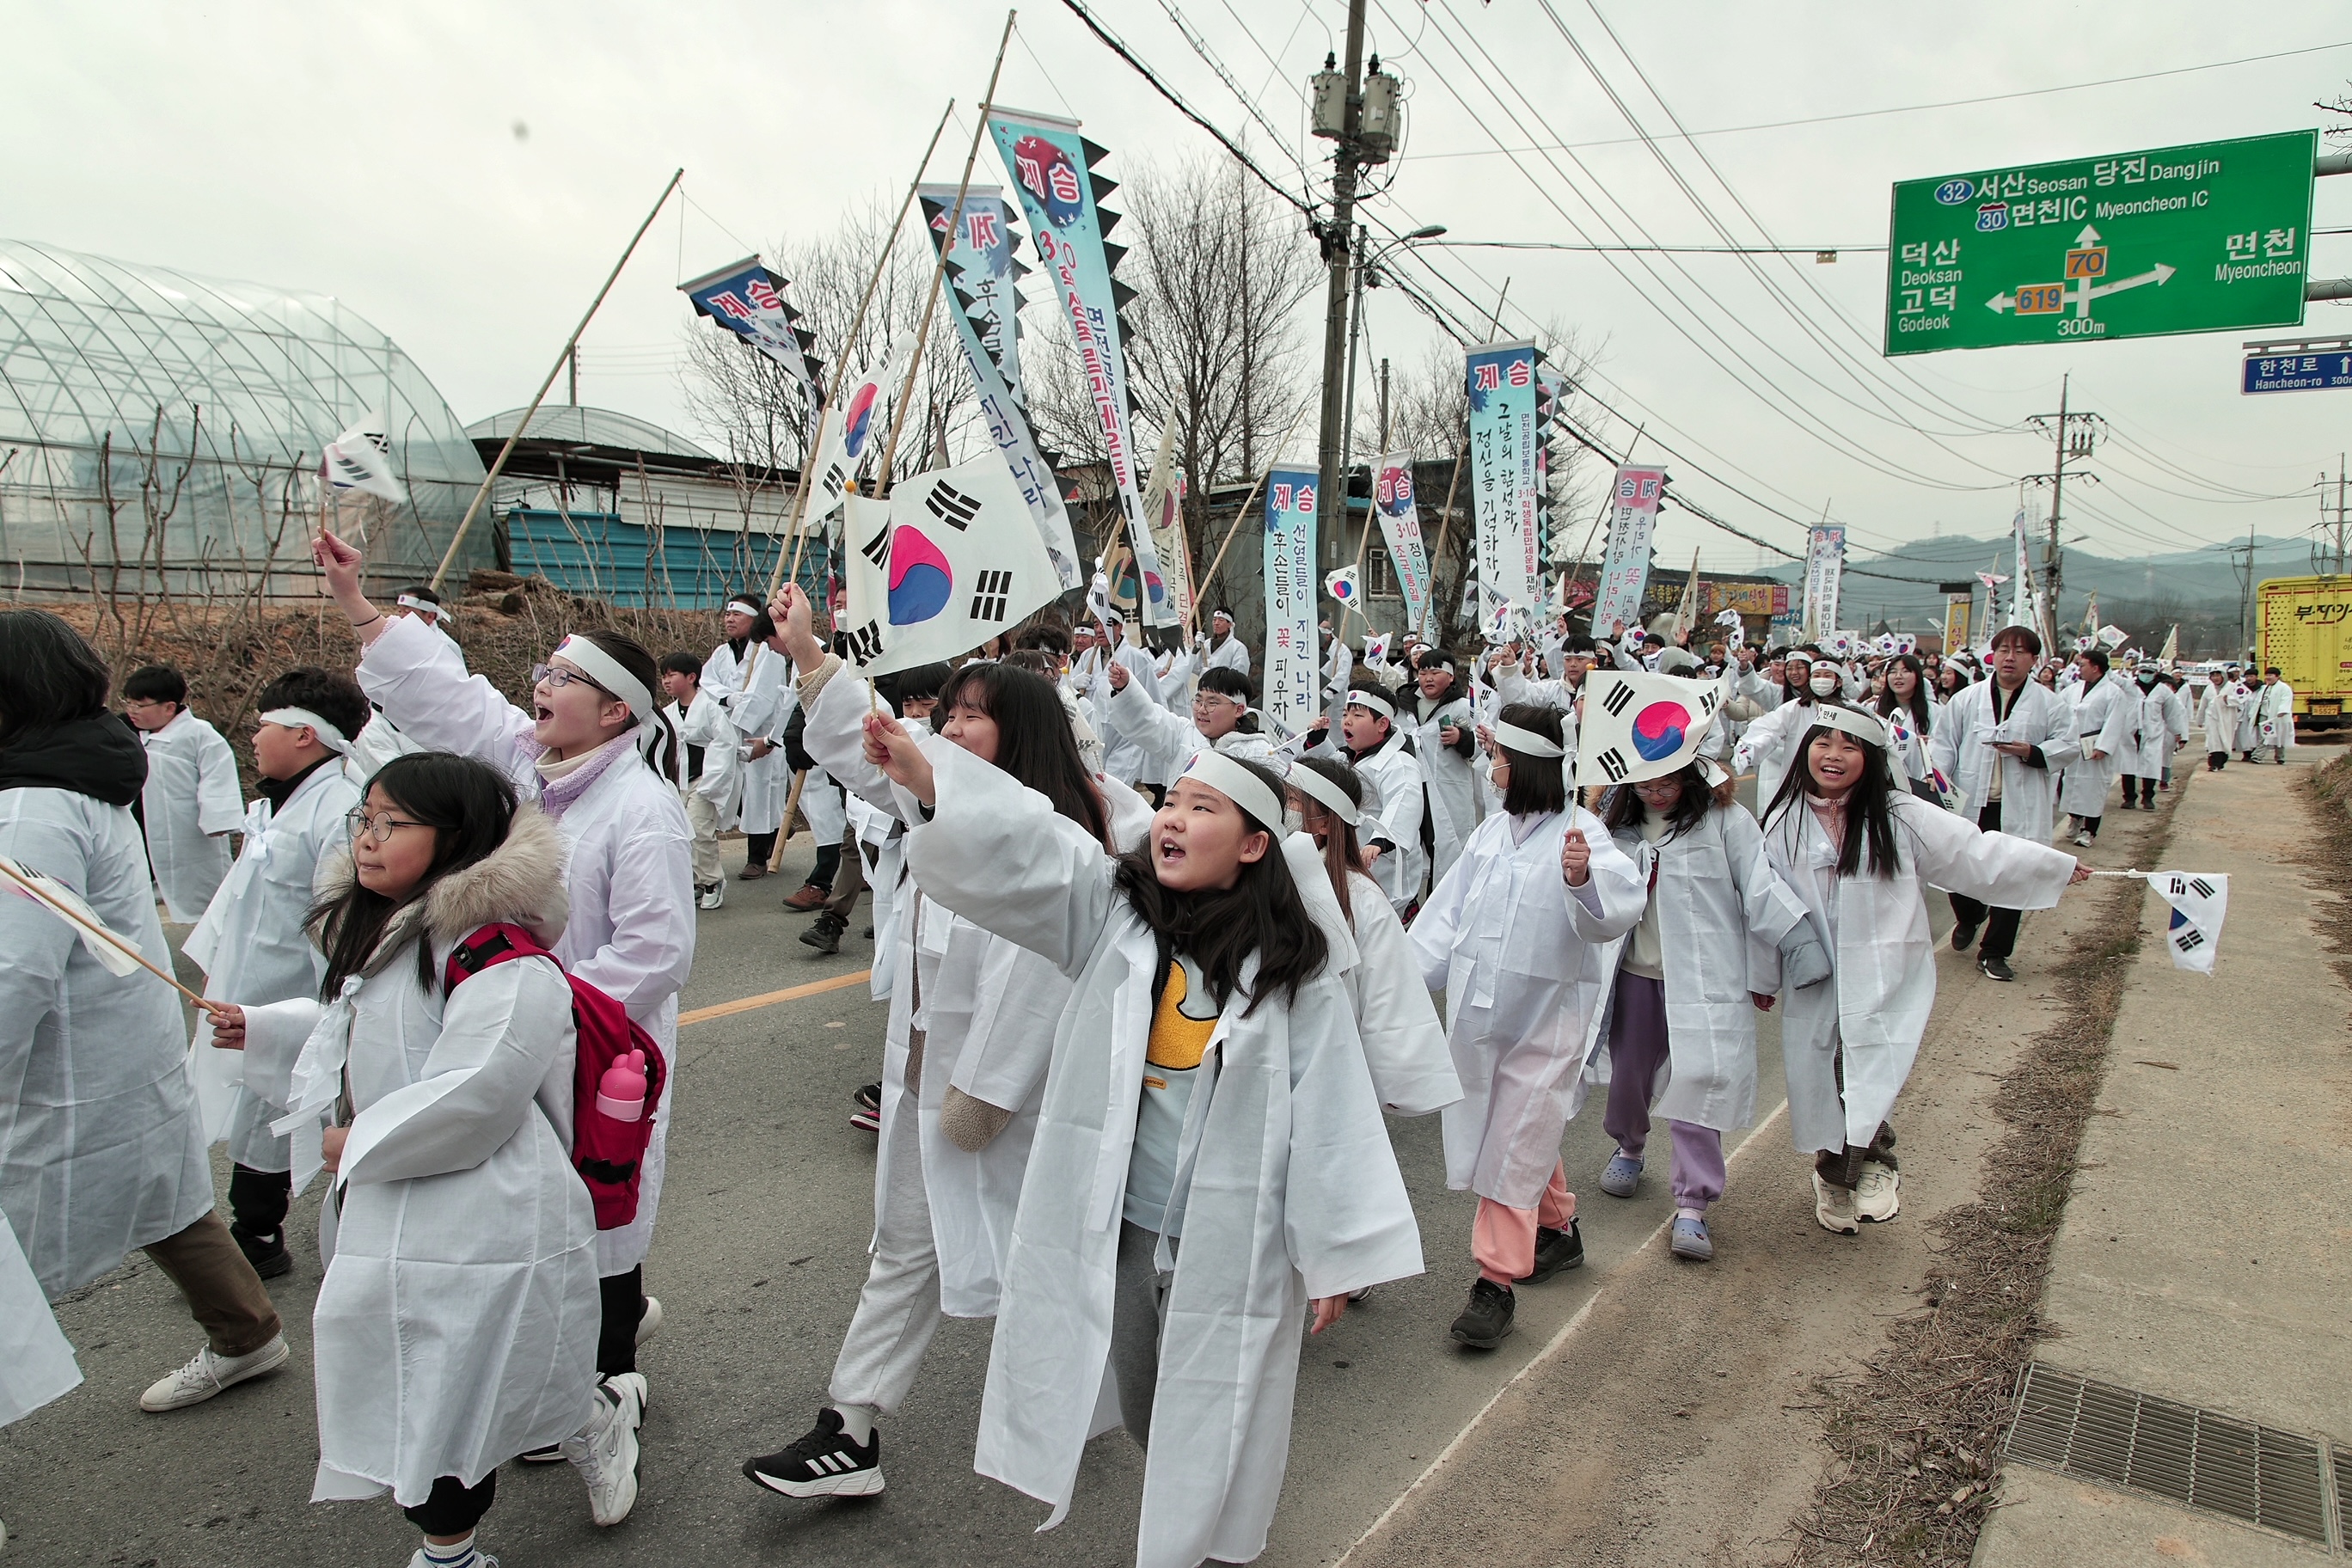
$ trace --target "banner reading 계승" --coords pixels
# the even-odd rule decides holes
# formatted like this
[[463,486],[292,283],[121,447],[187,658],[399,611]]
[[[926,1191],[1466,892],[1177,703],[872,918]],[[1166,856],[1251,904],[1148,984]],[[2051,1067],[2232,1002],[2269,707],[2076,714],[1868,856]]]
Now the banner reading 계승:
[[1639,629],[1641,606],[1665,472],[1656,468],[1624,466],[1617,470],[1606,550],[1594,597],[1591,634],[1605,641],[1618,635],[1620,629]]
[[1266,635],[1260,709],[1277,732],[1286,738],[1302,732],[1314,719],[1318,707],[1318,584],[1315,574],[1317,475],[1313,469],[1276,468],[1266,477],[1264,559]]
[[1374,509],[1381,523],[1384,543],[1405,605],[1407,627],[1422,630],[1429,586],[1429,566],[1412,479],[1412,458],[1408,451],[1380,457],[1375,468]]
[[1020,195],[1043,269],[1051,280],[1070,325],[1104,439],[1105,459],[1114,480],[1144,592],[1139,608],[1147,626],[1172,624],[1161,567],[1141,506],[1115,287],[1090,165],[1102,153],[1078,134],[1077,121],[1000,109],[989,116],[989,131]]
[[1520,606],[1533,606],[1539,595],[1537,521],[1538,494],[1536,351],[1531,342],[1518,341],[1484,345],[1467,352],[1465,369],[1469,405],[1468,432],[1479,584],[1489,605],[1500,600]]

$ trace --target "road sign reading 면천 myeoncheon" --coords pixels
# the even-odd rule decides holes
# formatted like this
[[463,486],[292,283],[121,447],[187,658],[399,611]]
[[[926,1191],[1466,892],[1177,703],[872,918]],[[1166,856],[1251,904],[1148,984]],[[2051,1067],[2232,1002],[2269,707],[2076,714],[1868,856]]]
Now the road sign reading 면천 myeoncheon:
[[2316,132],[2302,132],[2059,162],[1896,184],[1893,191],[1885,352],[1892,355],[1945,350],[2298,324],[2303,321]]

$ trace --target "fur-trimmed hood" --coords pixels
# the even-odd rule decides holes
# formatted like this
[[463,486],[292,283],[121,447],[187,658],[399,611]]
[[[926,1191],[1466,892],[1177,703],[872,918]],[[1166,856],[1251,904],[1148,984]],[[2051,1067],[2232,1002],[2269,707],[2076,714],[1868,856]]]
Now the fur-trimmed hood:
[[[535,804],[520,804],[506,839],[480,861],[438,879],[420,899],[395,910],[364,970],[373,975],[420,931],[434,948],[448,947],[483,925],[508,921],[523,927],[543,944],[552,948],[568,924],[569,902],[565,880],[569,848],[559,827]],[[337,852],[321,875],[320,892],[324,902],[338,900],[353,885],[354,873],[349,847]]]

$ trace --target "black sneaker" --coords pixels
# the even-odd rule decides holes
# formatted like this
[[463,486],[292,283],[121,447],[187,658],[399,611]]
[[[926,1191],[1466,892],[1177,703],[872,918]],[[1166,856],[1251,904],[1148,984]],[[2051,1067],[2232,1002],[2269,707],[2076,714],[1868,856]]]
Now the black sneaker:
[[1979,931],[1980,921],[1961,921],[1955,924],[1950,944],[1955,952],[1967,952],[1973,944]]
[[258,1277],[265,1279],[285,1276],[292,1271],[295,1263],[285,1241],[282,1230],[264,1236],[256,1236],[232,1228],[232,1235],[241,1251]]
[[1990,979],[2000,982],[2013,982],[2016,978],[2012,970],[2005,958],[1998,957],[1988,957],[1981,960],[1979,966],[1981,973]]
[[821,915],[800,935],[799,940],[824,955],[837,954],[841,939],[845,930],[845,921],[829,911]]
[[820,1412],[814,1429],[776,1454],[746,1460],[740,1469],[747,1479],[781,1494],[795,1498],[873,1496],[884,1490],[885,1481],[878,1466],[878,1430],[862,1448],[846,1436],[841,1413],[828,1406]]
[[1453,1339],[1470,1349],[1493,1350],[1512,1331],[1516,1300],[1513,1291],[1481,1276],[1473,1285],[1464,1311],[1454,1320],[1449,1331]]
[[1538,1226],[1532,1272],[1514,1282],[1519,1285],[1539,1284],[1563,1271],[1580,1267],[1584,1260],[1584,1250],[1576,1221],[1572,1217],[1570,1226],[1565,1231]]
[[853,1100],[859,1106],[870,1111],[879,1112],[883,1085],[879,1081],[861,1086],[853,1092]]

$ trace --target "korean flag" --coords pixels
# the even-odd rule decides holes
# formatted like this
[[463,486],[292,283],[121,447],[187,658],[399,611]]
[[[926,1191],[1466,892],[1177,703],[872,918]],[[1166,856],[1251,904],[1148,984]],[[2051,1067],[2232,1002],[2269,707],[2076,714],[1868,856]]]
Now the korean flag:
[[381,414],[372,412],[328,445],[324,450],[323,473],[335,490],[356,489],[394,502],[405,502],[408,495],[395,469],[387,431],[387,422]]
[[1641,782],[1671,774],[1697,758],[1727,691],[1724,681],[1617,671],[1595,671],[1586,678],[1575,783],[1578,787]]
[[873,676],[959,657],[1013,627],[1062,591],[1059,576],[1031,517],[1027,502],[999,457],[992,453],[962,465],[922,473],[900,483],[885,501],[848,497],[845,514],[845,611],[841,621],[851,662],[861,674]]
[[2221,874],[2159,871],[2148,874],[2147,881],[2171,907],[2167,933],[2168,947],[2174,967],[2211,974],[2228,902],[2228,876]]

